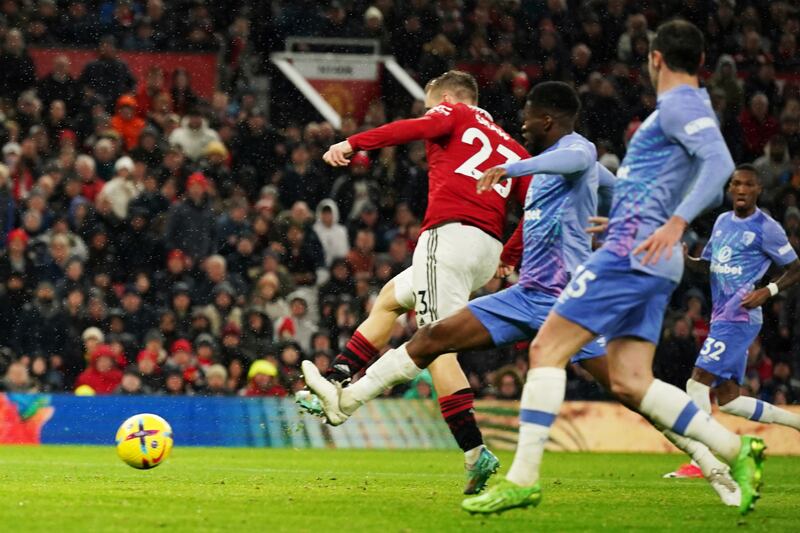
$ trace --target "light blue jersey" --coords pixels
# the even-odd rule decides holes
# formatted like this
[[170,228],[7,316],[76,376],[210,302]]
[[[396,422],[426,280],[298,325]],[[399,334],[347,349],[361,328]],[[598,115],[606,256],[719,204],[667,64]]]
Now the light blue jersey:
[[598,199],[598,188],[602,183],[604,190],[613,187],[613,175],[596,162],[597,154],[595,145],[577,133],[567,135],[536,157],[505,165],[509,176],[533,175],[525,200],[523,226],[523,253],[519,282],[521,286],[557,296],[564,288],[577,267],[591,255],[591,236],[585,231],[590,217],[596,214]]
[[665,308],[682,275],[683,255],[678,242],[670,259],[662,258],[654,265],[641,265],[641,256],[633,256],[632,251],[675,214],[689,223],[705,209],[721,200],[725,183],[734,169],[733,161],[721,135],[706,90],[682,85],[659,95],[657,108],[642,124],[632,139],[617,176],[607,238],[603,246],[579,267],[554,309],[557,314],[596,334],[602,334],[609,340],[627,337],[638,338],[656,344],[660,338]]
[[764,275],[772,262],[784,267],[797,259],[797,255],[791,245],[783,228],[773,219],[758,208],[754,214],[744,219],[738,218],[733,211],[723,213],[716,220],[711,237],[703,251],[702,258],[710,262],[710,274],[713,310],[712,321],[743,322],[754,324],[762,324],[762,308],[748,310],[741,306],[742,298],[751,292]]
[[[595,215],[598,199],[598,188],[605,194],[609,194],[614,185],[614,175],[597,163],[595,146],[579,134],[573,133],[563,137],[551,147],[535,157],[505,165],[508,175],[512,177],[533,174],[526,196],[524,218],[515,235],[522,231],[522,264],[519,282],[511,288],[470,301],[468,308],[490,334],[495,345],[499,346],[532,338],[545,321],[557,298],[582,261],[591,254],[591,238],[585,230],[589,217]],[[604,339],[595,339],[583,347],[573,362],[605,355]]]
[[632,268],[679,282],[682,275],[683,258],[677,245],[670,260],[663,259],[654,265],[643,266],[637,257],[632,256],[631,251],[675,214],[689,223],[704,210],[721,202],[724,184],[735,168],[721,133],[706,90],[681,85],[658,96],[657,108],[641,125],[631,140],[627,153],[617,173],[617,181],[610,216],[608,235],[604,247],[621,257],[630,255]]

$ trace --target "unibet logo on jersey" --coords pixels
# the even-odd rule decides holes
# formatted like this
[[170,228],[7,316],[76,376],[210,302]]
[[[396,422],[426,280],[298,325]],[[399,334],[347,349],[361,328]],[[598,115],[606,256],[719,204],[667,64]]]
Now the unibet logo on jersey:
[[713,273],[738,276],[742,274],[743,270],[741,266],[732,266],[727,264],[731,259],[733,252],[732,248],[729,246],[724,246],[717,252],[715,260],[711,265],[710,269]]

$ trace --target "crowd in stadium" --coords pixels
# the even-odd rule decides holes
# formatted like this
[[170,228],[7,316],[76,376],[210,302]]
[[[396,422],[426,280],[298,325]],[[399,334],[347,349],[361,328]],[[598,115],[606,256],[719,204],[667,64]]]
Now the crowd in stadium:
[[[247,81],[257,73],[281,82],[265,60],[289,35],[373,38],[420,82],[456,66],[481,73],[481,103],[507,131],[518,137],[525,94],[539,80],[574,81],[584,103],[578,129],[597,144],[603,164],[616,171],[630,136],[657,104],[644,66],[653,29],[669,14],[678,14],[700,26],[707,34],[706,83],[735,162],[755,162],[765,187],[760,205],[785,227],[794,248],[800,250],[800,11],[793,1],[477,0],[230,1],[34,0],[0,3],[0,147],[0,391],[62,391],[88,385],[95,393],[284,396],[303,386],[298,365],[307,357],[324,370],[367,313],[380,287],[409,264],[426,206],[427,172],[422,143],[355,156],[345,172],[325,166],[319,158],[328,145],[355,131],[424,112],[421,102],[396,106],[375,102],[360,125],[346,118],[341,132],[326,122],[295,122],[261,108]],[[794,290],[768,301],[761,339],[752,347],[745,391],[777,404],[800,402],[800,291]],[[660,376],[682,387],[709,329],[709,282],[687,273],[674,297],[656,362]],[[201,99],[192,88],[192,71],[179,68],[169,76],[155,67],[138,80],[118,57],[118,50],[218,52],[221,84],[211,99]],[[526,368],[525,345],[461,356],[479,397],[518,398]],[[66,55],[56,59],[51,73],[38,78],[28,48],[35,47],[96,48],[99,57],[73,79]],[[718,210],[696,222],[687,237],[691,255],[699,255]],[[567,392],[573,399],[604,396],[576,367]],[[432,394],[428,377],[397,393],[416,398]],[[398,322],[390,343],[397,346],[413,332],[413,319]],[[510,281],[495,280],[483,290],[497,291]]]

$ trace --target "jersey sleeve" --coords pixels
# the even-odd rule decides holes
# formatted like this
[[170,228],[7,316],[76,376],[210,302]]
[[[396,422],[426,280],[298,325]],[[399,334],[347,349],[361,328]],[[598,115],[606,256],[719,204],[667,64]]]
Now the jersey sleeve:
[[677,98],[670,102],[669,109],[659,112],[659,119],[662,129],[668,138],[684,147],[690,155],[695,156],[705,147],[711,144],[724,141],[716,119],[713,115],[713,111],[700,99]]
[[539,155],[501,166],[506,169],[508,177],[514,177],[529,174],[539,173],[548,174],[559,174],[567,176],[579,174],[596,162],[596,155],[587,144],[576,142],[570,144]]
[[457,120],[457,110],[451,106],[443,104],[430,109],[422,118],[399,120],[352,136],[347,139],[354,151],[363,150],[371,150],[389,146],[405,144],[416,140],[433,139],[449,134],[453,129]]
[[524,219],[521,219],[518,224],[514,232],[505,244],[501,254],[501,261],[507,265],[511,265],[515,267],[519,266],[523,251],[524,246],[523,239],[523,233]]
[[763,227],[762,251],[775,263],[780,266],[784,266],[797,260],[798,256],[788,240],[785,230],[776,222],[771,219],[767,219]]
[[690,189],[674,213],[686,221],[691,222],[706,209],[719,204],[723,198],[723,188],[735,167],[734,163],[711,109],[704,101],[698,98],[676,98],[669,102],[669,109],[661,112],[659,118],[662,129],[667,137],[684,148],[690,156],[699,161],[698,169]]

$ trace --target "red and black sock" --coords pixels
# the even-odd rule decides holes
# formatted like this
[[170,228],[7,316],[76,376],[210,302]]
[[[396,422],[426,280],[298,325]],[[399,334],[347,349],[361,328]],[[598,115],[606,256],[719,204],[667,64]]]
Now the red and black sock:
[[326,376],[329,380],[344,381],[351,378],[370,364],[374,359],[378,357],[378,349],[373,346],[363,335],[356,331],[346,345],[341,354],[337,355],[331,365],[331,368]]
[[483,444],[482,436],[474,415],[474,394],[471,389],[465,388],[450,395],[438,398],[441,412],[460,448],[465,452],[473,449]]

